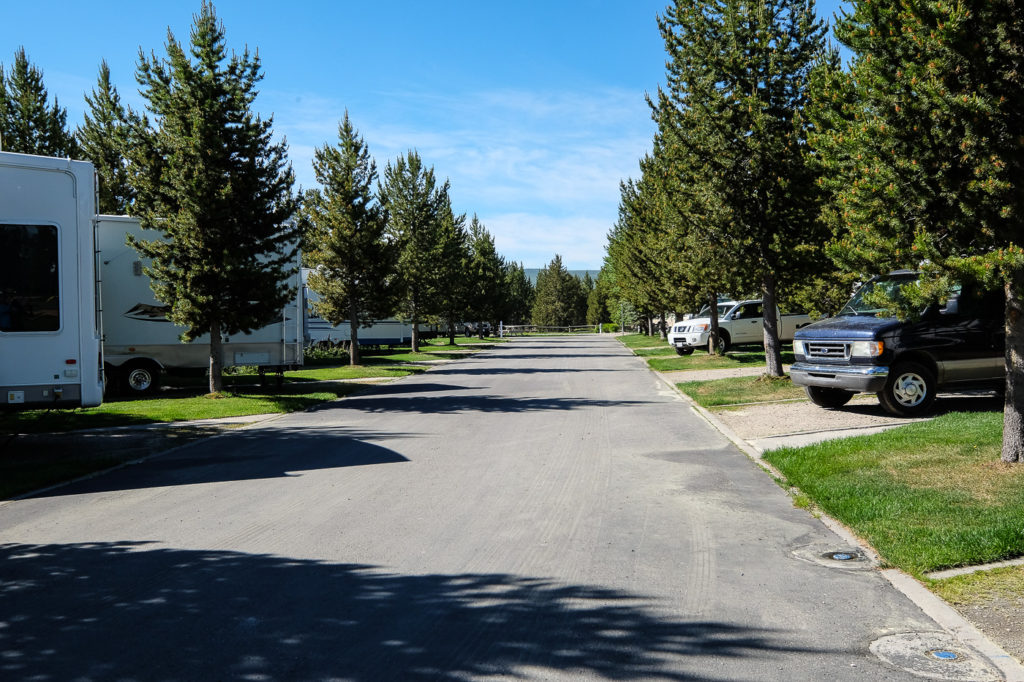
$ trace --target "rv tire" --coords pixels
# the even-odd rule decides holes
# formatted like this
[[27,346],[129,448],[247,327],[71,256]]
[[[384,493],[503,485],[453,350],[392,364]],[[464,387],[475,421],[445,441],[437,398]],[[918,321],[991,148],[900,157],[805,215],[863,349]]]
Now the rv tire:
[[160,368],[155,363],[144,361],[135,361],[124,366],[122,370],[123,387],[128,395],[148,395],[154,393],[159,386]]

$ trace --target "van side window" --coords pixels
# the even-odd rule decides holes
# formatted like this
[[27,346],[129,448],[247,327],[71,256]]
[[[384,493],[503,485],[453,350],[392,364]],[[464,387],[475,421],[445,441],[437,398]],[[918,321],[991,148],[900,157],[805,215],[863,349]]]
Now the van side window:
[[51,225],[2,224],[0,228],[0,332],[10,333],[25,332],[56,331],[60,329],[59,298],[59,242],[58,227]]

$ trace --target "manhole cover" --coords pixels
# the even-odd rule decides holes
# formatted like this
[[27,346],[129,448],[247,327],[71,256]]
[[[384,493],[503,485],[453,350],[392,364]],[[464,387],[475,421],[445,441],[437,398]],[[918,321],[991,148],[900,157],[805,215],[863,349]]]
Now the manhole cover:
[[927,654],[941,661],[954,661],[959,659],[961,655],[955,651],[944,649],[937,649],[926,652]]
[[900,633],[881,638],[871,644],[870,649],[881,660],[906,671],[929,679],[974,682],[993,682],[1003,679],[996,669],[980,655],[969,651],[957,640],[945,632]]
[[832,551],[830,552],[825,552],[821,557],[829,560],[842,562],[859,560],[863,558],[859,552],[853,551]]
[[873,567],[873,563],[860,549],[848,547],[839,547],[820,544],[816,544],[797,548],[792,553],[796,558],[822,566],[852,570],[866,570]]

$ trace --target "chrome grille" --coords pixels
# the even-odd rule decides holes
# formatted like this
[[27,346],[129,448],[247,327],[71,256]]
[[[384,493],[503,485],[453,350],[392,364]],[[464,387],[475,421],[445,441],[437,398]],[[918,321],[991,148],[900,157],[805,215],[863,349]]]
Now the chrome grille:
[[807,359],[828,360],[848,360],[850,357],[851,343],[839,341],[804,341],[805,352]]

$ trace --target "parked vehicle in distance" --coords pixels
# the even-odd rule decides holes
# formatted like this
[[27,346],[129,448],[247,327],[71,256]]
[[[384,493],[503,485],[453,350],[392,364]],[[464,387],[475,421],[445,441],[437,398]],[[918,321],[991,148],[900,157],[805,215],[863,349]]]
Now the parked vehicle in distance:
[[[190,343],[182,343],[179,337],[185,329],[170,322],[166,316],[168,307],[155,299],[139,253],[125,242],[128,232],[140,239],[153,239],[152,234],[144,233],[137,218],[125,216],[99,215],[97,219],[97,242],[101,252],[104,359],[108,383],[114,381],[130,394],[146,394],[158,389],[162,372],[170,369],[205,368],[209,366],[209,335],[205,334]],[[300,256],[297,252],[290,284],[296,291],[294,298],[286,304],[277,320],[248,334],[241,333],[226,337],[223,349],[223,366],[255,366],[265,371],[281,371],[301,366],[303,362],[304,334],[304,307],[299,275]]]
[[94,228],[96,187],[94,167],[88,162],[4,152],[0,152],[0,392],[0,407],[11,408],[96,406],[102,402],[103,390],[100,300]]
[[492,331],[490,323],[485,321],[486,322],[469,322],[463,323],[463,335],[468,337],[480,335],[486,337],[491,335]]
[[889,317],[878,317],[880,310],[865,300],[869,293],[882,287],[896,297],[904,285],[917,281],[918,274],[911,271],[898,271],[871,280],[862,287],[836,317],[817,322],[798,331],[794,342],[795,362],[789,371],[793,384],[804,386],[810,400],[821,407],[838,407],[844,405],[857,393],[876,393],[883,408],[894,415],[915,416],[927,413],[933,406],[937,391],[978,388],[1000,390],[1005,384],[1005,304],[1002,290],[985,291],[973,286],[961,286],[941,305],[929,306],[917,321],[907,321]]
[[[710,329],[709,315],[710,307],[706,304],[701,310],[694,314],[687,315],[682,319],[675,322],[670,328],[667,334],[668,345],[675,347],[678,354],[683,355],[691,354],[695,348],[684,343],[681,350],[676,343],[677,339],[684,338],[692,331],[699,331],[703,325],[707,325],[703,330]],[[730,309],[735,307],[737,301],[729,300],[718,300],[718,316],[720,321]]]
[[[737,302],[726,302],[718,304],[719,337],[718,342],[719,349],[724,352],[734,345],[764,344],[762,300],[745,300]],[[689,355],[697,348],[707,348],[711,325],[709,316],[705,315],[676,323],[669,335],[669,342],[679,355]],[[811,323],[811,318],[804,313],[781,314],[776,309],[780,342],[788,342],[792,340],[796,330]]]

